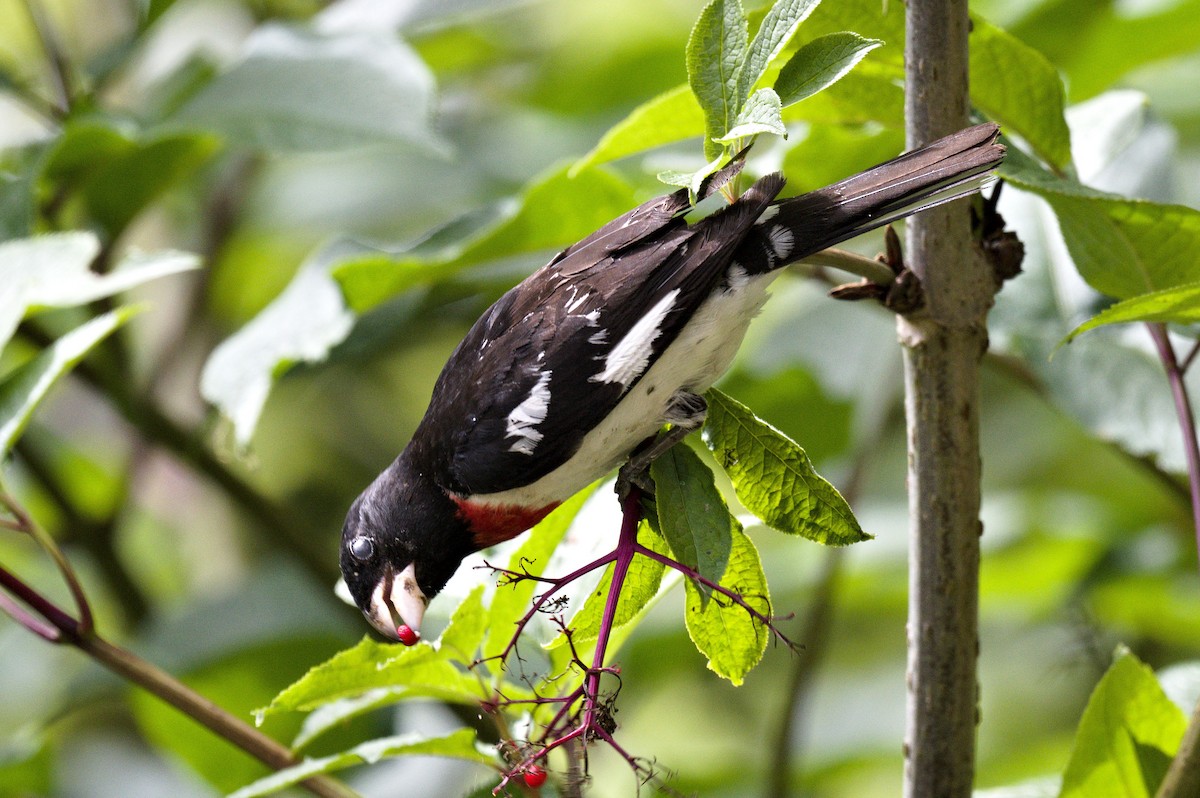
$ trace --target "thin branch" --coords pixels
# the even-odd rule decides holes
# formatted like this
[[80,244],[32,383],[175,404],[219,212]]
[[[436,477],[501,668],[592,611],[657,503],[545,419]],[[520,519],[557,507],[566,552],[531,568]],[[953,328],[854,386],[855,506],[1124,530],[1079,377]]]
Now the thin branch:
[[[1171,390],[1183,439],[1191,497],[1194,530],[1200,554],[1200,454],[1194,413],[1184,375],[1197,351],[1195,345],[1181,364],[1170,341],[1166,326],[1159,323],[1148,323],[1147,327],[1161,359]],[[1183,798],[1200,794],[1200,702],[1193,713],[1178,752],[1171,764],[1157,794],[1157,798]]]
[[897,279],[895,273],[885,264],[877,260],[845,250],[834,248],[829,248],[803,259],[800,263],[821,267],[834,268],[860,276],[883,287],[889,285]]
[[52,24],[39,0],[24,0],[23,4],[46,57],[50,72],[53,89],[55,93],[55,107],[60,116],[64,116],[70,111],[73,100],[73,91],[70,65],[66,57],[65,51]]

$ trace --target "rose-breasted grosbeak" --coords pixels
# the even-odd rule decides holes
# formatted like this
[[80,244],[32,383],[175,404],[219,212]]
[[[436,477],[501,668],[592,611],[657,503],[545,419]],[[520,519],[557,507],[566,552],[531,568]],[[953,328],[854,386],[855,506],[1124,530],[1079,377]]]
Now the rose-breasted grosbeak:
[[[418,630],[428,600],[441,590],[466,555],[522,533],[570,496],[612,470],[668,422],[694,427],[703,415],[702,393],[727,369],[779,268],[871,229],[975,191],[1005,155],[993,124],[966,129],[823,189],[775,202],[785,180],[778,173],[764,176],[728,207],[690,224],[683,215],[692,208],[687,190],[654,199],[624,214],[561,253],[501,297],[477,321],[449,359],[435,385],[428,409],[406,449],[351,505],[343,530],[340,561],[348,589],[372,625],[394,640],[398,621]],[[740,158],[707,181],[699,194],[709,195],[741,170]]]

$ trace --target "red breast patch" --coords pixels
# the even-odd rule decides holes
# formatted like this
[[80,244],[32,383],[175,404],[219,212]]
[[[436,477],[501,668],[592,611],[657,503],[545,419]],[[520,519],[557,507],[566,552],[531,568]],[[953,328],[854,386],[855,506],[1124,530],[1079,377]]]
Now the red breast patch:
[[470,526],[475,544],[480,549],[488,547],[513,538],[532,527],[557,507],[558,503],[539,508],[478,502],[451,496],[458,507],[459,514]]

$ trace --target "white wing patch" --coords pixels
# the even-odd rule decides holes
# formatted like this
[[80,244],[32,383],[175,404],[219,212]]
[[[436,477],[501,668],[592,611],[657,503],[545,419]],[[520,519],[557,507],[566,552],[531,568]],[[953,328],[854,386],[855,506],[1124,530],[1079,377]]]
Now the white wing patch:
[[749,282],[749,275],[746,269],[739,263],[735,261],[730,264],[726,277],[729,292],[736,292],[745,288]]
[[768,231],[768,239],[771,247],[778,259],[785,260],[792,252],[794,248],[794,235],[792,231],[781,224],[776,224]]
[[627,387],[644,372],[649,364],[654,341],[661,335],[662,321],[671,309],[679,292],[678,287],[667,294],[647,312],[609,352],[605,359],[605,368],[599,373],[588,379],[593,382],[618,383]]
[[547,415],[551,396],[549,386],[552,370],[544,370],[539,373],[539,378],[526,398],[508,414],[506,429],[506,438],[518,438],[509,446],[509,451],[529,455],[533,454],[538,444],[545,436],[537,429],[537,425],[544,421]]

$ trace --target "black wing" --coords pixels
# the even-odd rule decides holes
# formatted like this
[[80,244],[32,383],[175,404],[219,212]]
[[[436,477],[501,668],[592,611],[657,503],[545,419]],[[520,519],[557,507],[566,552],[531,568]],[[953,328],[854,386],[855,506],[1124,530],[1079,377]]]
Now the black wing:
[[[723,280],[734,251],[753,224],[782,187],[783,177],[774,174],[759,181],[732,205],[690,226],[680,215],[690,207],[685,191],[659,198],[626,214],[569,248],[499,299],[476,323],[448,361],[435,386],[431,404],[409,447],[413,461],[439,475],[449,475],[444,488],[466,494],[493,493],[529,484],[566,462],[589,431],[601,422],[675,338],[700,305]],[[635,358],[621,369],[607,369],[606,358],[640,321],[657,331],[643,364]]]

